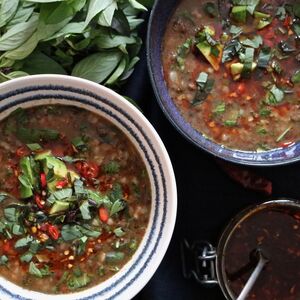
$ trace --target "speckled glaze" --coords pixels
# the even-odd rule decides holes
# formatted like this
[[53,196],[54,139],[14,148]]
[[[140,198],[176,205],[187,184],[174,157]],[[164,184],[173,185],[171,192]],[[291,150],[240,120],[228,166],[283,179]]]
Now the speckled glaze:
[[130,299],[140,291],[156,271],[168,247],[173,231],[176,217],[177,203],[177,195],[175,179],[171,163],[167,152],[157,133],[141,112],[121,96],[109,89],[89,81],[69,76],[51,75],[36,75],[13,80],[0,85],[0,120],[19,107],[26,108],[42,105],[53,104],[59,104],[75,106],[92,112],[107,119],[124,132],[134,145],[141,156],[148,171],[151,185],[152,202],[149,223],[144,238],[130,261],[117,273],[112,277],[98,285],[77,293],[60,295],[50,295],[31,291],[20,287],[8,281],[0,276],[0,300],[10,299],[17,300],[71,300],[80,299],[84,300],[97,299],[116,299],[123,300]]
[[164,113],[177,130],[186,138],[200,148],[216,156],[232,162],[246,165],[263,166],[270,166],[288,164],[300,160],[300,142],[283,149],[277,149],[264,152],[256,152],[232,150],[224,147],[206,138],[199,132],[194,129],[182,116],[169,95],[164,78],[162,67],[161,52],[162,42],[167,24],[177,5],[178,0],[156,0],[151,13],[148,30],[147,43],[147,56],[149,73],[156,97]]

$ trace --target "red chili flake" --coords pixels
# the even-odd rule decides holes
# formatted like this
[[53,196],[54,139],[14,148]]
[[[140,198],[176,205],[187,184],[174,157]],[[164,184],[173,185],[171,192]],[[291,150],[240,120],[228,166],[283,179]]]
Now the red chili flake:
[[66,187],[68,185],[68,181],[66,179],[64,180],[58,181],[56,184],[56,188],[60,189]]
[[82,176],[86,179],[90,179],[97,178],[99,175],[100,169],[98,165],[92,162],[89,163],[85,162],[77,162],[75,165],[78,170]]
[[265,194],[270,195],[272,194],[272,182],[267,179],[260,176],[254,172],[246,168],[239,166],[226,162],[220,160],[216,160],[216,161],[223,171],[225,171],[230,178],[237,182],[241,184],[244,188],[261,192]]
[[40,175],[40,179],[42,188],[45,188],[47,186],[46,175],[45,173],[41,173]]
[[125,183],[122,187],[123,191],[123,197],[125,200],[128,199],[128,198],[130,194],[130,189],[128,185],[126,184]]
[[107,222],[109,218],[109,214],[107,209],[103,206],[102,205],[99,209],[99,218],[102,222],[106,223]]
[[52,225],[49,224],[48,228],[48,232],[50,236],[53,240],[57,240],[59,238],[60,234],[60,232],[56,226]]
[[42,200],[40,195],[36,194],[34,197],[36,203],[39,208],[42,209],[44,208],[44,204],[45,204],[43,200]]

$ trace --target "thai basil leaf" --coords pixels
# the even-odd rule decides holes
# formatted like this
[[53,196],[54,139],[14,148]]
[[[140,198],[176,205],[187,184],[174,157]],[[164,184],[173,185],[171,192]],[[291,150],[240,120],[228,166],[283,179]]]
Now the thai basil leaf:
[[98,24],[105,27],[109,27],[111,26],[114,14],[118,7],[116,2],[114,2],[110,5],[99,14]]
[[12,19],[16,12],[18,7],[19,1],[20,0],[2,0],[0,3],[1,4],[0,11],[0,28],[4,26],[10,19]]
[[94,17],[113,3],[113,0],[90,0],[89,3],[87,16],[86,18],[84,27],[86,27]]
[[136,0],[129,0],[129,2],[132,6],[134,8],[138,10],[145,11],[147,11],[147,8],[140,3]]
[[67,73],[63,67],[57,62],[48,56],[41,52],[37,51],[35,52],[34,52],[26,58],[23,62],[23,70],[29,74],[31,75],[40,74],[59,74],[66,75]]
[[27,21],[32,15],[34,11],[34,7],[33,5],[25,7],[23,6],[25,5],[20,5],[16,13],[12,19],[11,19],[7,25],[8,30],[9,29],[13,26]]
[[96,53],[89,56],[80,61],[74,68],[72,72],[72,76],[75,76],[83,78],[99,83],[103,82],[114,70],[118,65],[121,59],[122,55],[120,51],[116,50],[112,51],[99,53]]
[[3,51],[12,50],[18,47],[24,43],[33,33],[36,30],[38,22],[38,16],[34,15],[33,15],[30,20],[27,21],[29,22],[21,23],[17,24],[12,27],[4,34],[0,37],[0,51]]

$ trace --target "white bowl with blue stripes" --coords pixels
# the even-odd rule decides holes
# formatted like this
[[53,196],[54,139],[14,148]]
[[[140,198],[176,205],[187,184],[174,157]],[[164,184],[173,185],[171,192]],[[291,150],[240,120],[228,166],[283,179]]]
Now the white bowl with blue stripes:
[[0,277],[0,300],[13,299],[36,299],[41,300],[85,299],[130,299],[134,296],[143,288],[153,275],[161,262],[168,247],[173,231],[176,217],[177,203],[177,193],[174,172],[167,152],[160,138],[152,126],[142,113],[120,95],[107,88],[89,81],[69,76],[51,75],[37,75],[20,78],[0,84],[0,121],[7,116],[18,107],[25,108],[48,104],[61,104],[79,107],[93,112],[109,120],[125,133],[138,150],[147,168],[151,182],[152,194],[152,204],[149,224],[142,242],[130,261],[115,275],[99,285],[77,293],[58,295],[49,295],[28,290],[14,284]]

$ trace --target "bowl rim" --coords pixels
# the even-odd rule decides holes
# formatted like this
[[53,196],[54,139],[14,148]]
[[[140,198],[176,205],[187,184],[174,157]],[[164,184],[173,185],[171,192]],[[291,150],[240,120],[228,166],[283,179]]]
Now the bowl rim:
[[[2,91],[7,89],[15,92],[15,85],[19,90],[20,86],[44,86],[59,82],[61,86],[75,87],[82,86],[82,89],[96,95],[96,91],[98,91],[97,95],[101,98],[101,94],[104,94],[103,98],[113,101],[123,111],[136,120],[140,126],[148,131],[146,134],[151,136],[154,140],[155,144],[154,148],[163,156],[159,158],[163,161],[163,166],[167,179],[167,191],[171,194],[167,196],[168,204],[168,224],[165,225],[163,237],[159,243],[159,252],[156,252],[151,258],[151,264],[147,264],[142,273],[137,276],[141,280],[137,280],[121,292],[122,299],[128,298],[129,299],[136,295],[147,283],[151,279],[162,260],[168,248],[175,226],[177,210],[177,190],[174,172],[170,158],[164,145],[158,134],[152,125],[140,111],[123,97],[114,91],[108,88],[93,82],[83,79],[75,77],[63,75],[46,74],[42,75],[34,75],[16,79],[0,84],[0,98],[3,98]],[[56,299],[50,294],[38,293],[48,299]],[[98,297],[95,293],[90,293],[83,297],[88,298],[92,296]],[[122,274],[125,269],[124,267],[116,274]],[[96,286],[84,290],[86,293]],[[120,294],[112,297],[119,298]],[[130,260],[126,265],[131,265]],[[150,244],[155,244],[153,240]],[[76,295],[71,293],[66,295]],[[28,290],[30,293],[35,291]],[[12,104],[13,107],[18,104]],[[116,126],[119,123],[115,122]],[[149,248],[152,250],[153,246]],[[8,109],[6,107],[4,111]]]
[[[164,79],[162,62],[160,57],[160,62],[161,70],[159,71],[161,76],[157,76],[158,71],[155,69],[153,61],[155,60],[152,47],[151,47],[153,36],[152,34],[155,21],[155,15],[159,9],[160,2],[169,2],[166,0],[155,0],[149,19],[147,31],[146,44],[146,53],[148,72],[155,96],[158,103],[164,114],[177,131],[187,140],[194,145],[212,155],[230,162],[238,164],[250,166],[269,167],[287,165],[296,162],[300,160],[300,141],[293,144],[286,148],[278,148],[260,152],[239,150],[231,149],[223,146],[206,137],[198,131],[192,127],[190,123],[185,120],[169,95],[166,84]],[[176,1],[176,5],[172,10],[168,12],[167,16],[164,20],[169,20],[177,6],[180,0],[173,0]],[[162,94],[162,90],[157,84],[161,79],[163,82],[163,89],[167,92],[166,97]],[[161,54],[162,45],[159,39],[156,37],[155,41],[160,48],[160,52]],[[286,158],[286,154],[290,152],[294,153],[292,157]],[[164,22],[164,28],[159,27],[165,34],[165,28],[168,23]],[[280,153],[282,154],[282,158],[278,159],[275,157]],[[180,115],[174,117],[174,111]]]

